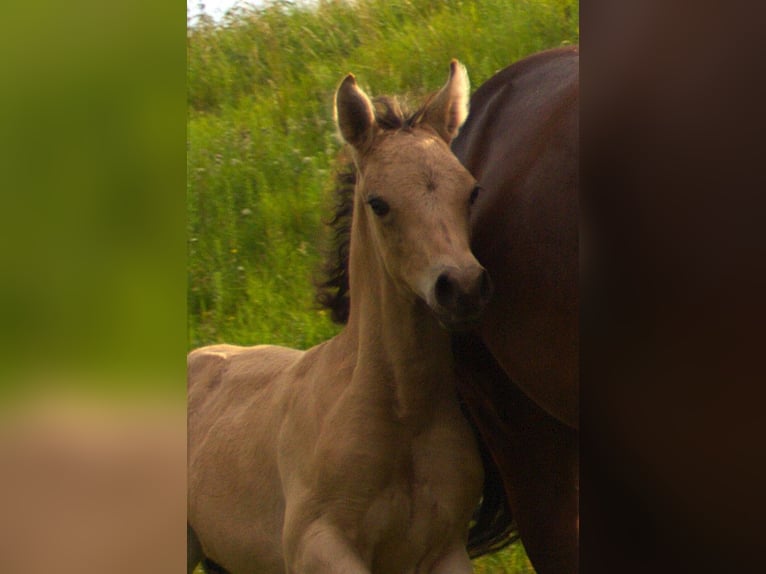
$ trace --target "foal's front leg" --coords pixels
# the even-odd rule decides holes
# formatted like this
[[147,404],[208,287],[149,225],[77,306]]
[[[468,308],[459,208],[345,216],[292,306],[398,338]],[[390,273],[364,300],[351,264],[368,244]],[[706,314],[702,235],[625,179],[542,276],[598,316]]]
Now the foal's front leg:
[[285,553],[286,573],[291,574],[371,574],[370,570],[346,538],[332,525],[324,521],[319,520],[314,522],[299,535],[291,540],[289,536],[285,541]]

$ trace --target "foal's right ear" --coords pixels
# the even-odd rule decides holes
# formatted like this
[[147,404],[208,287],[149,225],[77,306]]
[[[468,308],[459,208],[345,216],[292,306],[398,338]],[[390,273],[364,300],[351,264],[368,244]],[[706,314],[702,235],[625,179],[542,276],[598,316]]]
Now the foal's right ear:
[[353,74],[349,74],[342,81],[335,94],[335,108],[334,112],[336,124],[344,140],[360,152],[364,152],[372,140],[376,124],[373,105],[369,98],[358,86]]

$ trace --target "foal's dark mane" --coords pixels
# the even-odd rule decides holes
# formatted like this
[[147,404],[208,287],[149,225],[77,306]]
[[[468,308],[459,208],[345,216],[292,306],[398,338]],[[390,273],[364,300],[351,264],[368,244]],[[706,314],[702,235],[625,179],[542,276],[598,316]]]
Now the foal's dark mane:
[[[351,222],[353,211],[354,190],[357,178],[356,169],[348,153],[342,153],[340,160],[340,167],[336,175],[336,181],[334,215],[328,223],[332,231],[332,244],[322,269],[323,278],[316,284],[317,294],[316,299],[320,306],[330,311],[330,316],[335,323],[345,324],[348,319],[350,305],[349,294],[348,264]],[[385,131],[411,130],[419,124],[423,117],[425,105],[414,112],[410,112],[401,105],[399,101],[390,97],[382,96],[373,99],[376,123]]]
[[[347,324],[350,307],[348,267],[350,238],[354,200],[354,191],[357,179],[356,168],[348,152],[340,155],[336,181],[334,214],[328,223],[332,231],[332,244],[322,268],[323,278],[316,283],[317,294],[316,299],[320,306],[329,310],[332,320],[339,324]],[[472,558],[498,550],[518,539],[519,535],[506,496],[501,475],[467,409],[463,408],[464,413],[474,430],[485,470],[485,478],[481,505],[476,514],[469,535],[468,548]],[[420,123],[433,94],[421,108],[413,112],[404,109],[396,99],[388,97],[373,98],[376,122],[385,131],[413,130]]]

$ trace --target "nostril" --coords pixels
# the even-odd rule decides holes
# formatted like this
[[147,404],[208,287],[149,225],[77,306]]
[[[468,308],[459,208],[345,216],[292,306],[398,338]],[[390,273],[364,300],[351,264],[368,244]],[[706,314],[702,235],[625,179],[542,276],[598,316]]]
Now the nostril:
[[439,275],[435,285],[435,297],[437,302],[441,305],[446,307],[450,306],[454,297],[454,286],[452,281],[446,272]]

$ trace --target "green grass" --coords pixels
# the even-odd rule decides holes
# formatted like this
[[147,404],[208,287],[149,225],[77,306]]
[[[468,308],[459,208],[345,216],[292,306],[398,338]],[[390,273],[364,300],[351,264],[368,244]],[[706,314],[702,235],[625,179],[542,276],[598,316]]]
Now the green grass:
[[484,556],[473,561],[474,571],[475,574],[534,574],[534,570],[528,559],[521,542],[517,542],[500,551],[490,555]]
[[[355,0],[321,0],[308,4],[275,1],[260,9],[237,9],[217,24],[205,18],[192,21],[187,34],[187,130],[188,349],[219,341],[237,344],[273,343],[306,349],[334,335],[338,329],[314,304],[312,279],[319,264],[326,231],[321,223],[331,214],[332,176],[339,147],[332,120],[332,96],[339,80],[352,71],[367,93],[404,95],[415,101],[441,86],[446,79],[449,59],[456,57],[466,65],[474,88],[507,65],[531,53],[580,40],[577,0]],[[514,545],[510,550],[476,562],[477,573],[530,572],[522,547]]]
[[324,0],[309,8],[277,2],[259,10],[233,12],[218,26],[208,20],[195,20],[188,33],[188,293],[188,348],[220,341],[245,344],[274,343],[306,348],[333,335],[337,330],[313,304],[311,281],[319,261],[324,233],[322,222],[330,213],[328,198],[338,145],[332,121],[332,95],[342,75],[352,70],[369,93],[407,94],[416,99],[438,88],[445,81],[449,59],[456,56],[465,64],[476,87],[498,70],[531,52],[579,40],[576,1],[487,0],[483,1],[359,0],[354,3]]

